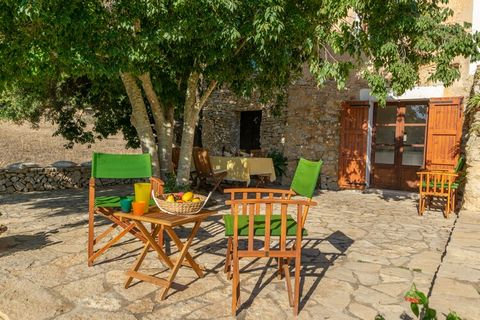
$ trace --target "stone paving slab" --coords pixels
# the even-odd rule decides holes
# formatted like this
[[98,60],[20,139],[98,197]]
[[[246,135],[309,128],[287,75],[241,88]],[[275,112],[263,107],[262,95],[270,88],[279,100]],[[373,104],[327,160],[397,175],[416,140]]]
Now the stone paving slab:
[[446,314],[452,310],[471,319],[480,319],[480,212],[466,211],[462,211],[455,224],[446,252],[443,262],[439,267],[437,276],[435,280],[430,300],[432,305],[438,306],[437,311],[441,313]]
[[[119,245],[113,247],[92,267],[87,267],[86,258],[87,218],[87,192],[83,190],[65,190],[61,191],[8,195],[0,198],[1,223],[8,225],[8,231],[0,237],[0,310],[12,320],[72,319],[230,319],[231,285],[225,278],[223,268],[226,246],[221,215],[229,210],[222,204],[222,198],[217,196],[220,212],[205,222],[192,246],[192,255],[208,269],[203,279],[195,279],[193,271],[182,267],[176,279],[181,286],[171,291],[166,301],[159,301],[160,288],[148,283],[137,283],[128,289],[124,289],[125,273],[139,253],[141,243],[129,236]],[[428,291],[439,265],[455,219],[444,219],[440,212],[429,212],[423,217],[417,216],[415,199],[403,194],[322,191],[314,200],[320,204],[311,210],[306,223],[310,235],[304,239],[301,309],[298,319],[372,319],[379,313],[391,320],[413,316],[402,296],[414,281],[421,290]],[[241,262],[247,269],[241,273],[242,306],[238,319],[293,319],[283,280],[275,278],[275,261],[264,259],[248,264],[247,260]],[[473,263],[477,257],[478,241],[474,243],[476,229],[467,226],[463,232],[452,238],[459,248],[448,252],[453,262],[445,261],[439,273],[452,280],[438,280],[438,286],[444,290],[454,286],[463,292],[465,304],[472,308],[479,305],[474,290],[478,293],[478,278],[480,270]],[[146,270],[153,273],[165,270],[154,255],[149,254],[144,265]],[[473,271],[467,275],[455,271],[456,259],[463,259]],[[107,227],[105,221],[100,218],[96,221],[98,232]],[[471,220],[480,226],[480,220],[472,214]],[[125,190],[109,190],[105,194],[123,192]]]

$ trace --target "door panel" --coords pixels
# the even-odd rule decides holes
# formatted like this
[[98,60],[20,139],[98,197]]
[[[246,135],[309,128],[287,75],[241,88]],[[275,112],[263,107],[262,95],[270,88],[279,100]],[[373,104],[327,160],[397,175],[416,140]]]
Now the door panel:
[[353,102],[343,103],[341,115],[340,142],[339,177],[338,183],[341,188],[350,188],[357,189],[365,187],[367,141],[368,125],[368,115],[369,103],[365,101]]
[[430,100],[429,109],[429,113],[427,137],[426,168],[430,170],[448,170],[453,169],[457,161],[460,152],[462,128],[462,98],[438,98]]
[[424,163],[425,134],[426,130],[427,110],[427,101],[401,101],[388,103],[386,107],[380,107],[376,106],[375,111],[374,124],[375,122],[372,150],[373,165],[371,178],[373,186],[382,188],[397,189],[411,189],[416,188],[417,179],[416,174],[418,170]]

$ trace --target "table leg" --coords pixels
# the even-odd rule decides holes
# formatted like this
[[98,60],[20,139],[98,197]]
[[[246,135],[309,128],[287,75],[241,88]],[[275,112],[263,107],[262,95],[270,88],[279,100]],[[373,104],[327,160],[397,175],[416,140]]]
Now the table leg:
[[[188,261],[189,265],[196,273],[198,277],[202,278],[204,275],[202,270],[200,266],[195,262],[193,258],[188,251],[187,251],[185,255],[185,259]],[[180,251],[184,248],[183,244],[172,228],[168,227],[164,228],[168,234],[172,239],[175,244]]]
[[134,277],[130,276],[133,274],[134,271],[136,273],[140,267],[150,247],[150,245],[147,241],[145,244],[141,254],[140,255],[137,259],[134,265],[130,270],[131,271],[127,272],[128,277],[125,283],[125,289],[127,289],[130,285]]
[[147,240],[147,241],[153,248],[158,254],[160,259],[161,260],[171,269],[173,268],[173,264],[169,258],[155,240],[155,236],[157,235],[160,228],[160,226],[157,226],[152,234],[152,235],[149,233],[140,221],[134,221],[137,226],[138,229],[140,230]]
[[183,248],[179,245],[180,254],[167,280],[168,283],[160,297],[163,301],[166,297],[169,289],[178,271],[181,266],[183,261],[187,254],[192,241],[196,234],[200,226],[201,221],[197,221],[194,226],[189,237],[185,243],[183,244]]

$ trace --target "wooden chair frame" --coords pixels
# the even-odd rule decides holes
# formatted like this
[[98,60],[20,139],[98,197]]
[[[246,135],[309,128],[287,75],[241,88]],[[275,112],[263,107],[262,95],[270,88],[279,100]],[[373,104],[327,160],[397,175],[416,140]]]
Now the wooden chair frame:
[[[285,275],[285,279],[289,302],[290,306],[293,307],[294,316],[298,314],[300,291],[300,279],[302,240],[303,224],[305,220],[305,209],[317,204],[309,200],[292,200],[286,198],[292,195],[292,191],[286,190],[282,193],[280,190],[270,189],[268,198],[263,198],[247,199],[247,198],[227,200],[226,204],[231,206],[233,218],[233,236],[229,240],[232,250],[231,263],[228,264],[232,266],[232,315],[235,315],[240,303],[240,285],[239,262],[239,258],[277,258],[279,262],[279,267]],[[262,206],[265,206],[265,231],[263,247],[259,250],[255,250],[254,245],[254,216],[260,214]],[[274,209],[274,205],[280,205],[281,224],[280,227],[281,230],[278,248],[271,246],[271,219]],[[297,228],[293,247],[287,248],[287,224],[288,206],[296,206],[296,214]],[[244,215],[249,214],[248,225],[247,250],[240,250],[238,246],[239,241],[238,226],[238,218],[240,214]],[[295,259],[294,287],[292,293],[292,285],[288,260]],[[279,199],[273,197],[275,193],[282,194],[283,198]],[[256,196],[260,193],[256,191]]]
[[423,215],[424,212],[428,204],[432,197],[446,198],[446,203],[444,212],[444,216],[447,217],[450,213],[455,211],[456,197],[456,192],[457,188],[452,188],[453,183],[456,183],[459,175],[457,173],[442,171],[422,171],[416,173],[419,177],[419,204],[418,209],[419,215]]
[[[129,221],[123,220],[116,217],[112,214],[119,208],[113,208],[95,207],[95,178],[91,177],[89,181],[89,215],[88,238],[88,266],[92,266],[95,260],[121,239],[122,239],[128,232],[143,242],[147,241],[135,224]],[[100,214],[112,222],[112,224],[104,231],[99,235],[95,237],[94,226],[94,218],[95,214]],[[163,193],[163,181],[158,178],[151,177],[150,182],[156,195]],[[114,237],[107,242],[99,249],[95,250],[95,245],[99,244],[100,240],[104,238],[116,229],[117,227],[121,228],[120,232]],[[159,242],[163,240],[160,237]]]
[[224,179],[227,175],[227,171],[222,171],[214,172],[210,160],[208,152],[206,149],[195,147],[193,150],[192,155],[194,163],[196,169],[197,177],[201,183],[206,184],[207,179],[212,179],[214,183],[214,186],[212,190],[213,193],[218,187],[221,193],[222,191],[220,184]]
[[[298,194],[292,190],[275,189],[259,188],[232,188],[230,189],[225,189],[224,192],[226,193],[230,193],[230,200],[232,201],[237,199],[237,195],[241,195],[241,199],[245,200],[249,199],[249,195],[254,195],[254,199],[261,199],[266,196],[270,199],[280,198],[281,199],[291,200],[291,198]],[[227,242],[227,251],[224,269],[224,273],[226,273],[229,280],[232,276],[231,271],[232,256],[233,254],[232,237],[228,237]],[[308,215],[309,210],[309,206],[305,206],[302,216],[301,226],[304,228],[305,222]],[[282,268],[283,262],[278,258],[278,277],[281,278],[283,274]],[[257,215],[259,212],[259,206],[256,206],[255,208]],[[242,214],[247,214],[246,208],[242,210]],[[311,202],[312,198],[307,198],[307,200]],[[233,208],[231,208],[231,212],[233,215]]]

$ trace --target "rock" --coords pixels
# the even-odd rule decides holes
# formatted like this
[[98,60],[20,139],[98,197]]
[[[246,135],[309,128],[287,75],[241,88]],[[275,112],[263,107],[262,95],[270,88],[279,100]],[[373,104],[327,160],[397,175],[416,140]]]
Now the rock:
[[468,298],[477,299],[480,303],[480,295],[478,291],[470,284],[462,283],[462,282],[446,278],[441,278],[436,280],[435,284],[434,291],[436,295],[450,295],[455,296],[460,298],[459,301],[463,298]]
[[361,319],[374,319],[378,312],[374,309],[358,303],[353,302],[348,306],[348,310],[354,315]]
[[114,297],[110,295],[111,296],[100,296],[88,297],[81,299],[77,302],[79,306],[87,308],[99,309],[107,311],[115,311],[120,309],[121,308],[121,304],[119,300]]
[[22,191],[25,187],[25,186],[22,182],[18,181],[14,183],[14,186],[17,191]]
[[79,165],[82,167],[86,167],[90,168],[92,163],[91,161],[86,161],[88,162],[84,162]]
[[141,299],[143,300],[138,300],[132,303],[126,307],[127,310],[133,313],[148,313],[152,312],[154,307],[154,303],[149,299]]
[[50,319],[63,313],[68,311],[72,308],[68,303],[54,295],[34,282],[24,279],[19,278],[15,279],[10,278],[8,282],[4,282],[5,278],[2,274],[2,281],[0,284],[0,309],[12,319],[33,320]]
[[13,163],[6,167],[9,170],[19,170],[27,168],[37,168],[41,166],[37,164],[30,162],[20,162],[16,163]]
[[55,168],[68,168],[77,166],[77,163],[70,161],[57,161],[51,164],[51,166]]

